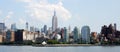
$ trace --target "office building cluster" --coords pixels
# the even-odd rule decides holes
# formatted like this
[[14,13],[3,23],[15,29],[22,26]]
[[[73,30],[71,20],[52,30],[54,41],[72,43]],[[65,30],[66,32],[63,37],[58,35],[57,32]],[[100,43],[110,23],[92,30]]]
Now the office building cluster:
[[54,14],[52,20],[52,25],[51,27],[47,27],[47,25],[45,25],[40,29],[39,29],[35,27],[29,27],[29,23],[27,21],[25,25],[27,26],[26,27],[25,29],[19,29],[17,28],[15,23],[13,24],[11,24],[11,29],[7,29],[7,26],[6,28],[5,23],[0,23],[0,43],[5,42],[21,42],[25,41],[40,42],[44,42],[48,40],[55,40],[59,42],[66,42],[74,44],[78,43],[85,44],[94,43],[98,43],[110,41],[110,42],[119,41],[120,35],[119,36],[120,32],[120,30],[119,32],[116,28],[116,24],[115,23],[113,27],[111,23],[108,27],[105,25],[103,26],[101,30],[101,33],[93,32],[90,31],[90,27],[86,25],[81,28],[81,31],[77,26],[73,28],[73,29],[72,31],[70,26],[67,28],[68,27],[58,28],[58,20],[56,15],[56,11],[54,11]]

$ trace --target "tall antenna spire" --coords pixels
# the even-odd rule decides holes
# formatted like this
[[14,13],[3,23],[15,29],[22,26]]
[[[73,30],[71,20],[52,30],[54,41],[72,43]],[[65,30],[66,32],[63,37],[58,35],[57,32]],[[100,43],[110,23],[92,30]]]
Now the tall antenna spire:
[[56,12],[54,8],[54,16],[56,16]]
[[28,22],[26,22],[26,29],[28,32]]
[[57,18],[55,8],[54,10],[54,14],[52,20],[52,30],[53,32],[56,31],[58,23],[57,25]]

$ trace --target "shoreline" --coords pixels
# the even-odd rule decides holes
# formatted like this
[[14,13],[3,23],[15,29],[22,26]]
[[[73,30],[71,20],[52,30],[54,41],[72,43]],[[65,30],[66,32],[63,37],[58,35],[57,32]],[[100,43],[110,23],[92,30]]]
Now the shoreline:
[[[95,45],[91,45],[91,44],[46,44],[46,45],[36,44],[36,45],[32,45],[36,47],[77,47],[77,46],[95,46]],[[97,45],[96,45],[97,46]]]
[[99,45],[87,44],[48,44],[44,45],[40,44],[28,45],[21,45],[16,44],[12,45],[0,45],[1,46],[27,46],[40,47],[78,47],[83,46],[81,47],[86,46],[120,46],[120,45]]

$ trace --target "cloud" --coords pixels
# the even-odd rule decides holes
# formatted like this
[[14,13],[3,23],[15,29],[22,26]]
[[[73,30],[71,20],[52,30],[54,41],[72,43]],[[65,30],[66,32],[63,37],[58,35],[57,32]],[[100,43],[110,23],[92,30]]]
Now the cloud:
[[4,19],[5,20],[9,20],[7,19],[11,18],[12,14],[13,16],[13,11],[9,11],[8,14]]
[[5,21],[7,28],[10,28],[12,21],[8,20],[11,19],[14,13],[13,11],[9,11],[6,16],[2,19],[4,23]]
[[51,20],[51,18],[53,15],[54,9],[56,11],[57,17],[65,21],[71,18],[71,13],[68,11],[70,10],[68,10],[64,7],[62,2],[61,1],[57,3],[49,3],[48,0],[20,0],[20,1],[25,3],[28,5],[25,5],[26,11],[27,14],[31,16],[29,17],[33,17],[31,18],[42,22],[49,22],[47,21]]
[[6,19],[10,18],[13,14],[13,12],[11,11],[9,11],[7,17],[6,15]]
[[25,22],[27,21],[21,18],[19,20],[19,24],[23,25],[23,24],[27,23]]

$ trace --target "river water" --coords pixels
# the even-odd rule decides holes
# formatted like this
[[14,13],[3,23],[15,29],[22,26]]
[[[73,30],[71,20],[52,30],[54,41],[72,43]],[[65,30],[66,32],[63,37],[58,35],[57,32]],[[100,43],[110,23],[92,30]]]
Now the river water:
[[71,47],[40,47],[26,46],[0,46],[0,52],[120,52],[120,46],[85,46]]

